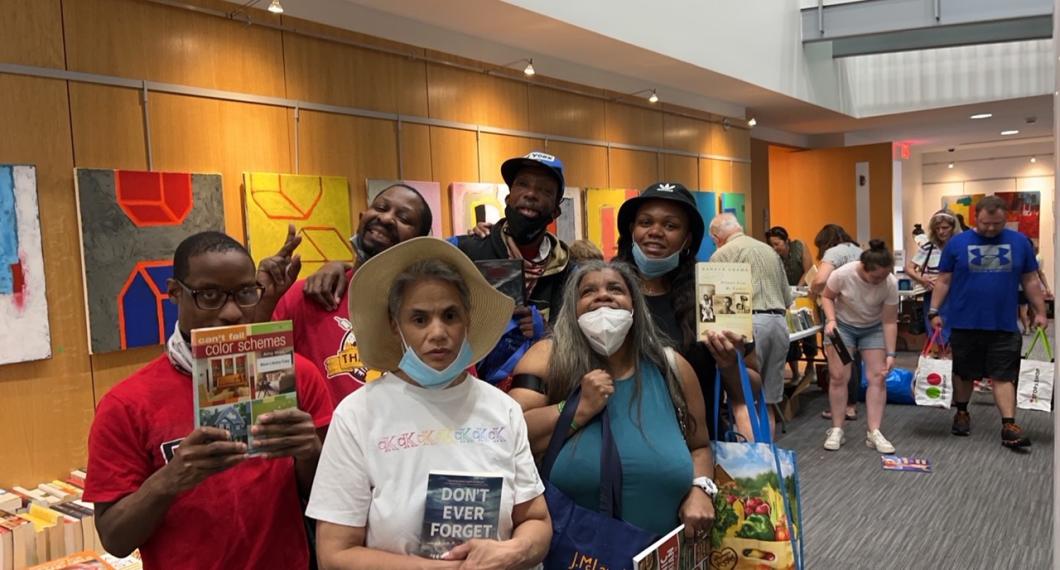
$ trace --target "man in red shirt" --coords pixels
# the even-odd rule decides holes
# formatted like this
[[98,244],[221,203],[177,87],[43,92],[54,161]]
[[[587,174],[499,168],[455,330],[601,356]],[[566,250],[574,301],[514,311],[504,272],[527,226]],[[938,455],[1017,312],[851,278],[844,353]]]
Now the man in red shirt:
[[296,351],[314,364],[326,379],[335,406],[347,395],[381,375],[380,371],[371,370],[361,362],[349,317],[347,285],[357,267],[373,256],[396,244],[412,238],[429,235],[433,219],[429,206],[417,190],[403,184],[394,184],[381,192],[361,215],[357,232],[351,239],[356,255],[356,264],[329,263],[307,279],[292,283],[300,271],[300,257],[293,252],[302,241],[291,225],[286,243],[276,255],[262,260],[259,269],[259,281],[267,288],[264,297],[257,310],[260,320],[289,320],[293,322]]
[[309,495],[325,428],[330,422],[333,407],[323,380],[311,363],[295,355],[298,407],[262,415],[251,430],[264,453],[249,458],[245,444],[231,441],[228,431],[209,427],[194,428],[192,365],[190,330],[252,322],[263,288],[257,281],[254,264],[244,246],[219,232],[205,232],[188,237],[175,251],[173,279],[168,282],[168,295],[178,308],[178,324],[162,355],[113,388],[101,400],[91,429],[85,499],[95,503],[96,525],[105,549],[121,557],[139,547],[146,568],[307,568],[310,562],[299,494]]

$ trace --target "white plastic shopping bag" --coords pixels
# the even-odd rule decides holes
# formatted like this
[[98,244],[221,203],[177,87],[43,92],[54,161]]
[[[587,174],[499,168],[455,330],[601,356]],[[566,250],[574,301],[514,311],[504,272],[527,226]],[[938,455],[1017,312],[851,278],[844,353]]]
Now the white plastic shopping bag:
[[[941,332],[937,329],[925,346],[920,357],[914,380],[914,393],[916,404],[920,406],[950,408],[953,397],[952,360],[939,358],[937,354],[941,348],[939,343]],[[932,348],[937,349],[933,353]]]
[[[1021,361],[1017,392],[1017,406],[1021,409],[1051,412],[1054,381],[1054,358],[1051,346],[1044,330],[1038,329],[1034,339]],[[1049,361],[1036,360],[1029,358],[1040,340],[1043,345]]]

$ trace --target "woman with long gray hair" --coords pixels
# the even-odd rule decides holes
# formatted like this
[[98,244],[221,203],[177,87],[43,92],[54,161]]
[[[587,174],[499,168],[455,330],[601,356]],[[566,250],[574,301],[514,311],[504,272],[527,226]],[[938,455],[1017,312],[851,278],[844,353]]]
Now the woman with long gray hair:
[[622,262],[587,261],[568,280],[552,338],[535,344],[519,363],[514,373],[534,375],[543,379],[545,393],[521,388],[510,392],[524,410],[532,450],[539,455],[546,449],[568,397],[580,385],[581,395],[568,438],[553,467],[549,480],[582,507],[598,510],[602,432],[598,414],[607,406],[610,427],[622,465],[622,520],[648,531],[664,535],[683,521],[688,533],[708,533],[713,521],[713,462],[702,395],[697,377],[688,362],[671,348],[652,320],[635,272]]

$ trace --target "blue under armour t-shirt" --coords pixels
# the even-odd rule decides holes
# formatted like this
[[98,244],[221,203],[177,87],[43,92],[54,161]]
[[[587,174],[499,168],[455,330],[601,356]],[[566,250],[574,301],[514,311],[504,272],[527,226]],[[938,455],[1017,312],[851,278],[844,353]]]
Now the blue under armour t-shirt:
[[952,238],[945,247],[939,265],[939,272],[953,274],[947,298],[947,317],[950,328],[1018,332],[1017,318],[1018,302],[1017,290],[1024,274],[1038,271],[1038,266],[1030,239],[1014,230],[1005,229],[995,238],[983,237],[974,231],[965,231]]

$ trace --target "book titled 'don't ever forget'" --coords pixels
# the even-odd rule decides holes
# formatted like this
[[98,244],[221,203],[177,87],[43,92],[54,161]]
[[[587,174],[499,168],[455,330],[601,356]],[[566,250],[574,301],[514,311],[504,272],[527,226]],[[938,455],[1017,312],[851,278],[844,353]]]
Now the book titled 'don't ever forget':
[[503,477],[498,474],[481,474],[433,471],[429,473],[424,515],[420,543],[420,554],[425,557],[437,559],[454,547],[472,539],[498,539],[499,523]]
[[192,330],[191,344],[194,361],[193,377],[194,381],[195,427],[209,426],[228,430],[233,441],[247,443],[250,454],[255,452],[250,428],[262,414],[297,406],[295,379],[293,330],[291,320]]
[[753,340],[752,297],[753,285],[750,264],[744,263],[700,262],[696,267],[697,337],[704,338],[707,331],[719,332],[732,331],[742,336],[748,341]]

